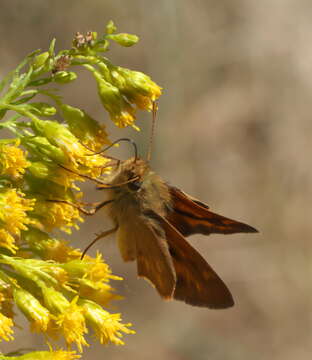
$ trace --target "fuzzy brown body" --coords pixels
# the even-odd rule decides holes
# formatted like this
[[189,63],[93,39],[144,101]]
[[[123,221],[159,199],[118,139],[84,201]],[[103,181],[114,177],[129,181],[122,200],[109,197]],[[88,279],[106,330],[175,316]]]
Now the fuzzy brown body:
[[177,188],[169,186],[156,174],[152,171],[144,160],[132,158],[120,163],[108,180],[111,187],[108,194],[108,200],[112,200],[108,207],[108,213],[117,228],[117,238],[120,251],[124,261],[137,261],[138,275],[147,279],[152,283],[163,298],[181,300],[192,305],[214,308],[226,308],[234,304],[231,294],[223,282],[198,252],[183,237],[196,233],[206,234],[215,233],[229,234],[239,232],[256,232],[256,230],[248,225],[224,217],[210,211],[207,205],[190,197]]

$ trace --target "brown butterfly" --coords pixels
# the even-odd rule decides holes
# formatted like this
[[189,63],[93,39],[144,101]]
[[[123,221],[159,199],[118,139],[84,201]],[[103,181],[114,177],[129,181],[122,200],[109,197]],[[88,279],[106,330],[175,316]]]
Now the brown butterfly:
[[197,233],[208,235],[214,233],[225,234],[258,232],[255,228],[243,223],[225,217],[210,211],[208,206],[202,202],[191,197],[177,188],[169,185],[163,179],[150,169],[149,162],[155,122],[155,106],[149,153],[147,161],[138,158],[136,145],[129,139],[119,139],[101,152],[105,151],[114,144],[124,140],[132,142],[135,150],[135,156],[125,161],[111,159],[116,162],[112,172],[105,183],[97,179],[92,179],[99,183],[98,189],[106,189],[108,193],[108,199],[97,204],[95,208],[90,211],[77,207],[87,215],[91,215],[103,207],[107,205],[109,215],[114,224],[113,228],[98,235],[83,252],[82,258],[90,247],[98,240],[117,231],[117,240],[123,261],[137,261],[138,276],[143,277],[151,282],[162,298],[181,300],[191,305],[219,309],[233,306],[234,302],[231,294],[227,287],[217,274],[199,253],[186,241],[185,237]]
[[100,185],[98,189],[108,189],[108,200],[102,203],[98,207],[108,206],[108,213],[115,225],[113,229],[100,234],[94,242],[103,237],[116,231],[119,248],[124,261],[137,261],[138,276],[143,277],[150,281],[162,298],[181,300],[192,305],[218,309],[233,306],[234,302],[231,294],[225,284],[200,254],[186,241],[185,237],[197,233],[208,235],[212,233],[228,234],[243,232],[258,232],[254,228],[248,225],[222,216],[210,211],[207,205],[189,196],[177,188],[169,185],[151,170],[147,161],[135,157],[119,163],[111,175],[107,185]]

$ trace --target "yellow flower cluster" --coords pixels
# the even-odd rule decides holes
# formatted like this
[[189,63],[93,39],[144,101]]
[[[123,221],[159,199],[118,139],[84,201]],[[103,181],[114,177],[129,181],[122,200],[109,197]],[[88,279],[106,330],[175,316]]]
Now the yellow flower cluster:
[[[81,357],[70,349],[75,345],[80,353],[87,344],[86,336],[90,331],[101,344],[123,344],[122,338],[124,334],[133,334],[130,323],[123,324],[119,313],[109,313],[106,309],[112,301],[122,299],[111,285],[111,280],[122,280],[114,275],[99,254],[94,258],[86,256],[81,260],[82,252],[68,244],[65,240],[55,237],[53,231],[60,230],[70,233],[83,219],[82,193],[77,183],[89,179],[100,182],[111,169],[113,160],[100,153],[104,146],[111,144],[104,125],[99,123],[85,111],[67,104],[55,91],[43,86],[54,82],[58,87],[76,80],[77,74],[67,69],[71,66],[82,66],[89,70],[95,78],[100,101],[118,127],[131,126],[138,129],[134,123],[137,110],[151,111],[155,102],[161,94],[161,88],[145,74],[113,65],[102,53],[108,51],[110,40],[126,47],[134,45],[138,40],[137,36],[125,33],[116,33],[116,26],[110,21],[106,27],[106,33],[100,37],[94,32],[89,32],[85,35],[77,33],[71,49],[55,53],[55,39],[51,43],[48,51],[31,53],[24,61],[1,82],[0,112],[1,128],[11,132],[14,139],[0,140],[0,340],[13,341],[15,312],[17,308],[29,321],[31,330],[42,334],[49,343],[60,338],[65,339],[67,350],[36,351],[17,356],[6,356],[0,353],[0,360],[72,360]],[[39,93],[41,97],[39,103],[33,100]],[[55,114],[63,121],[56,121]]]
[[162,88],[152,81],[150,77],[138,71],[133,71],[128,69],[113,65],[106,59],[101,58],[95,62],[98,68],[88,64],[84,65],[88,70],[92,72],[97,83],[99,96],[104,107],[108,112],[112,120],[119,127],[125,127],[130,125],[137,130],[140,129],[134,124],[136,117],[136,109],[151,111],[153,107],[153,102],[160,97]]
[[[84,336],[88,333],[87,325],[93,330],[95,335],[102,344],[113,343],[118,345],[123,343],[121,339],[123,333],[128,334],[135,333],[128,327],[132,324],[122,324],[120,314],[110,314],[92,299],[92,292],[82,294],[80,284],[81,276],[88,281],[91,287],[93,283],[98,284],[105,283],[107,293],[111,293],[110,299],[106,299],[106,305],[113,299],[117,297],[108,283],[109,279],[121,279],[112,275],[108,265],[104,263],[99,254],[95,260],[87,256],[86,261],[74,260],[62,263],[31,259],[26,260],[21,258],[0,255],[0,263],[9,266],[20,277],[24,279],[22,288],[18,282],[12,280],[10,287],[13,291],[13,299],[18,308],[22,311],[29,321],[33,331],[45,333],[48,338],[57,339],[63,335],[68,346],[75,344],[80,352],[88,344]],[[0,336],[6,340],[12,339],[12,320],[3,315],[0,319],[1,329]]]
[[[57,228],[70,233],[72,227],[78,228],[77,221],[83,221],[78,209],[81,193],[75,182],[85,180],[84,176],[99,178],[107,169],[107,159],[100,155],[96,155],[65,126],[52,121],[35,118],[33,122],[34,136],[22,138],[13,145],[2,145],[3,152],[0,161],[2,171],[0,178],[0,339],[8,341],[13,340],[14,314],[12,308],[14,303],[28,320],[32,331],[43,333],[48,341],[64,338],[68,347],[75,344],[80,353],[88,344],[84,336],[92,329],[97,339],[103,344],[111,343],[122,344],[121,335],[135,333],[129,328],[132,324],[122,324],[120,314],[111,314],[101,307],[109,305],[112,300],[121,299],[110,285],[110,280],[121,280],[112,274],[110,268],[103,261],[100,255],[93,259],[87,256],[82,261],[80,251],[71,247],[63,240],[52,237],[49,233]],[[51,358],[75,358],[75,354],[71,352],[50,351]],[[23,144],[31,156],[27,159],[23,150],[17,146]],[[99,128],[91,121],[93,131]],[[106,137],[96,147],[108,141]],[[12,186],[8,186],[10,179]]]

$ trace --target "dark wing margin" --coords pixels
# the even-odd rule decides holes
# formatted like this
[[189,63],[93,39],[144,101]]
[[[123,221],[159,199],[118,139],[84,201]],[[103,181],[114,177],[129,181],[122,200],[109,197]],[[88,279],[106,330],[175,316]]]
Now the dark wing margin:
[[143,277],[151,282],[154,287],[155,287],[162,298],[167,299],[172,299],[176,283],[176,275],[174,267],[167,242],[165,233],[156,222],[145,217],[142,217],[141,221],[138,222],[136,228],[136,255],[138,276]]
[[191,197],[176,187],[169,186],[172,203],[172,208],[167,213],[166,218],[179,232],[185,236],[198,233],[208,235],[212,233],[226,234],[239,233],[253,233],[258,232],[256,229],[244,223],[230,219],[210,211],[208,206],[200,201]]
[[176,274],[176,285],[173,295],[174,299],[183,301],[190,305],[197,306],[206,307],[214,309],[222,309],[230,307],[234,305],[233,297],[227,287],[221,279],[205,260],[185,239],[174,227],[164,218],[154,213],[149,215],[157,220],[161,227],[166,232],[166,237]]

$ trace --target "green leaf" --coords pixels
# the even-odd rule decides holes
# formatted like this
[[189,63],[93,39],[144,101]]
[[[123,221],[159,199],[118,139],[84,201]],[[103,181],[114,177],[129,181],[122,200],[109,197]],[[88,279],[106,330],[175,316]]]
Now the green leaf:
[[49,51],[50,57],[53,57],[54,55],[55,47],[56,39],[54,38],[51,42],[49,47]]
[[0,92],[2,92],[2,91],[7,84],[11,81],[13,77],[17,76],[20,70],[28,63],[29,63],[32,58],[40,52],[40,50],[36,50],[25,57],[22,61],[16,68],[16,69],[8,73],[0,82]]
[[24,73],[15,77],[11,83],[9,91],[4,95],[3,100],[4,103],[9,103],[16,98],[21,95],[25,88],[28,84],[32,75],[33,71],[32,67],[30,67],[27,73]]
[[117,34],[107,35],[107,37],[105,38],[112,40],[116,42],[120,45],[125,47],[129,47],[134,45],[135,44],[139,41],[139,37],[135,35],[124,33],[121,33]]

